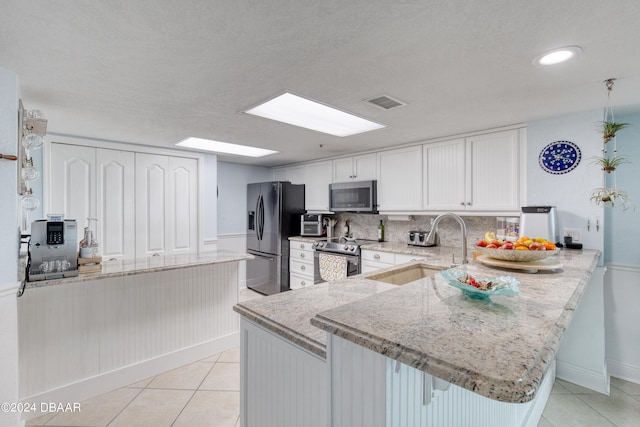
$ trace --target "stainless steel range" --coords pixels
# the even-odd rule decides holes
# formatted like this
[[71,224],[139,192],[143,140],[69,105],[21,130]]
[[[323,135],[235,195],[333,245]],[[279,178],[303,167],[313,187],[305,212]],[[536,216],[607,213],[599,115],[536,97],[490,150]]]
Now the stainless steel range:
[[320,264],[319,257],[323,253],[345,258],[347,262],[347,276],[359,275],[361,271],[361,245],[371,243],[375,243],[378,241],[363,239],[356,239],[341,237],[328,240],[319,240],[314,242],[312,246],[315,250],[314,255],[314,279],[315,283],[322,282],[320,271]]

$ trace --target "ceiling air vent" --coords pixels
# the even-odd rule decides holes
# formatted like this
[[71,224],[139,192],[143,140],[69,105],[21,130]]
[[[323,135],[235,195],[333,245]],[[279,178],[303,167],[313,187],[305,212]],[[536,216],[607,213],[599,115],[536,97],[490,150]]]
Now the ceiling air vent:
[[381,109],[388,110],[400,107],[407,104],[395,99],[390,97],[386,95],[376,97],[366,100],[366,102],[370,103]]

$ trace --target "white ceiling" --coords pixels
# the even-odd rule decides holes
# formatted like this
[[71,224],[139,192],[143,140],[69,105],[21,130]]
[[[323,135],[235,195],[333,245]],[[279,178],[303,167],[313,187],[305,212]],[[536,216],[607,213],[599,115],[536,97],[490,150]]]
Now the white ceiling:
[[[618,77],[613,93],[614,105],[630,109],[640,105],[640,3],[636,0],[464,0],[187,0],[183,1],[155,0],[4,0],[0,17],[0,66],[18,73],[22,99],[27,109],[42,109],[48,119],[48,132],[165,147],[192,136],[279,150],[279,154],[255,160],[220,155],[221,160],[269,166],[338,155],[534,120],[555,115],[603,107],[607,96],[602,79]],[[288,90],[387,125],[384,129],[341,139],[241,113],[245,108]],[[568,45],[582,46],[583,54],[566,64],[545,68],[532,65],[532,59],[544,51]],[[385,93],[409,104],[386,112],[362,101]]]

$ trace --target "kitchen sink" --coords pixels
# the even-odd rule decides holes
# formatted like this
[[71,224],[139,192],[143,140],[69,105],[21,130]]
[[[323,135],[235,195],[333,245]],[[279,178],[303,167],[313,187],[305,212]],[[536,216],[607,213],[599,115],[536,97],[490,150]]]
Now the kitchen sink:
[[431,268],[422,264],[414,264],[405,267],[401,267],[397,269],[372,274],[364,277],[367,279],[374,280],[396,285],[402,285],[416,281],[439,273],[442,270],[435,268]]

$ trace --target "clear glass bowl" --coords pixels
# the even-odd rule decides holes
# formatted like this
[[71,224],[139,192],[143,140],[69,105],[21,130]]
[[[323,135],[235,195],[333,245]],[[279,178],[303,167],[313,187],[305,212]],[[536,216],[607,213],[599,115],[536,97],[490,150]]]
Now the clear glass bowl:
[[475,246],[473,249],[478,251],[492,258],[509,261],[520,262],[529,262],[541,260],[556,254],[561,250],[557,248],[553,250],[510,250],[490,248]]
[[475,287],[460,281],[465,279],[468,273],[464,271],[452,270],[445,270],[440,273],[446,280],[448,284],[461,290],[468,297],[479,299],[485,299],[495,295],[504,296],[510,296],[518,294],[520,282],[512,276],[502,276],[490,279],[477,277],[473,276],[476,281],[491,281],[495,285],[489,290],[481,290]]

